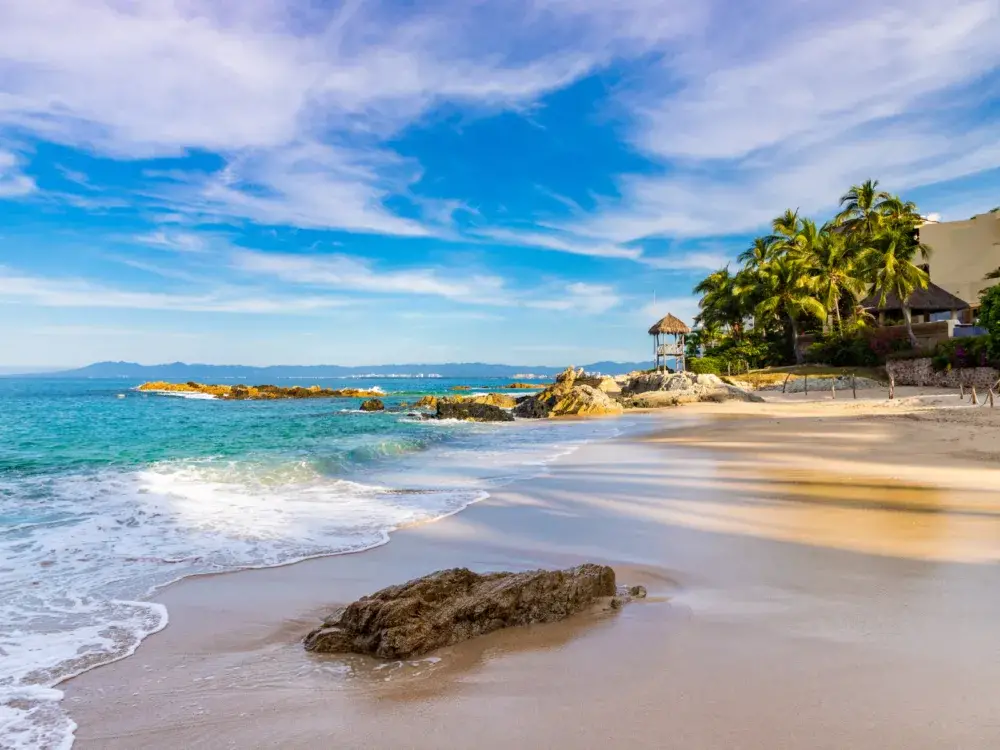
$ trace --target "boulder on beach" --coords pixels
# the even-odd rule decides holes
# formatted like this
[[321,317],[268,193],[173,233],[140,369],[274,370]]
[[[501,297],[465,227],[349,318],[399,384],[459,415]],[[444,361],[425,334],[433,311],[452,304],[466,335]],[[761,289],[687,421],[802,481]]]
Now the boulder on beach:
[[681,405],[686,403],[736,401],[764,401],[761,397],[748,390],[727,383],[715,375],[710,374],[651,372],[641,372],[632,374],[622,387],[626,405],[632,408],[656,408]]
[[385,411],[385,406],[383,401],[377,398],[372,398],[362,402],[359,408],[363,411],[368,412]]
[[478,403],[470,399],[438,399],[434,419],[453,419],[482,422],[506,422],[515,420],[512,413],[500,407],[485,403]]
[[513,412],[520,418],[539,418],[576,415],[581,416],[612,415],[623,413],[623,407],[606,392],[584,382],[586,378],[583,371],[570,367],[556,377],[556,382],[536,395],[519,399]]
[[306,650],[325,653],[360,653],[386,659],[405,659],[507,627],[559,621],[588,609],[605,599],[610,603],[618,592],[613,569],[607,566],[584,564],[575,568],[559,571],[506,572],[479,574],[463,568],[440,571],[366,596],[335,613],[305,637],[304,643]]

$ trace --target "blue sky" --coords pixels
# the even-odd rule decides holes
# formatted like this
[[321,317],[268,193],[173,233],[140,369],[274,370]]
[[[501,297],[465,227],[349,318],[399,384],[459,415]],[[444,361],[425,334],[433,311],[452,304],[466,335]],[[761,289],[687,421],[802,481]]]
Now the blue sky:
[[340,3],[315,0],[5,0],[0,12],[0,366],[64,366],[105,359],[234,363],[366,363],[475,360],[554,365],[647,356],[646,327],[667,311],[691,319],[697,307],[690,288],[702,275],[734,258],[769,219],[789,206],[823,217],[850,184],[871,177],[944,218],[964,218],[1000,204],[1000,1],[889,0],[885,2],[776,0],[754,7],[729,0],[510,0]]

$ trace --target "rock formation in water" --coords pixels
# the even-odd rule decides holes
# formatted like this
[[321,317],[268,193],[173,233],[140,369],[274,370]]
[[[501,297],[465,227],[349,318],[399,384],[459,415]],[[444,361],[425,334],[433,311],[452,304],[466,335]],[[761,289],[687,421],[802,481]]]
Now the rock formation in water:
[[432,395],[427,395],[420,398],[413,406],[416,408],[425,408],[436,409],[438,400],[438,398]]
[[606,566],[587,564],[568,570],[478,574],[465,569],[444,570],[366,596],[337,612],[306,636],[304,643],[307,650],[326,653],[361,653],[387,659],[405,659],[500,629],[520,625],[555,622],[588,609],[603,599],[610,601],[617,593],[614,570]]
[[382,400],[378,398],[371,398],[361,403],[360,410],[368,412],[385,411],[385,406]]
[[538,418],[577,415],[582,416],[607,415],[622,414],[623,406],[602,390],[587,383],[583,371],[570,367],[558,376],[553,384],[536,395],[524,397],[518,400],[514,413],[521,418]]
[[348,389],[324,389],[317,385],[309,386],[280,387],[273,385],[259,385],[255,386],[202,384],[191,381],[183,384],[160,381],[143,383],[137,390],[147,392],[204,394],[223,400],[262,400],[324,398],[368,398],[380,396],[382,391],[374,390]]
[[486,403],[478,403],[470,399],[455,398],[451,399],[442,398],[437,400],[434,418],[441,419],[455,419],[468,421],[489,422],[506,422],[515,420],[512,413],[502,408]]

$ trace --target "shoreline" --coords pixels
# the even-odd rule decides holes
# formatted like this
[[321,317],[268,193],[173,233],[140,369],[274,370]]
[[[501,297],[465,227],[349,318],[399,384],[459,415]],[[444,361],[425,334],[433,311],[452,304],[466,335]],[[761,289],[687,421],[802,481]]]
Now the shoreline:
[[[996,532],[988,498],[971,497],[1000,474],[980,460],[969,460],[963,485],[930,443],[911,447],[933,477],[919,486],[893,478],[893,446],[864,471],[832,481],[792,482],[775,501],[745,499],[780,487],[771,476],[748,478],[749,448],[732,439],[732,425],[753,426],[756,440],[777,442],[823,426],[811,410],[830,407],[800,404],[700,405],[662,413],[700,424],[587,444],[549,464],[549,473],[510,484],[447,518],[393,532],[391,543],[365,551],[268,568],[187,578],[154,596],[171,610],[171,625],[143,643],[136,655],[65,682],[66,709],[78,723],[77,747],[310,747],[318,738],[335,738],[342,747],[464,747],[554,746],[731,747],[724,738],[739,727],[752,746],[774,746],[800,723],[804,739],[843,713],[829,744],[785,744],[789,747],[943,746],[992,747],[998,737],[968,712],[1000,709],[987,693],[964,707],[941,695],[923,696],[911,685],[885,684],[887,660],[898,669],[928,673],[932,685],[952,685],[962,676],[940,666],[942,656],[975,669],[966,676],[976,685],[1000,678],[1000,669],[970,658],[969,646],[986,646],[1000,609],[982,597],[998,582]],[[308,658],[298,641],[333,606],[436,569],[464,564],[476,570],[567,566],[586,561],[613,564],[621,583],[647,585],[650,601],[632,604],[614,618],[576,618],[567,623],[506,631],[443,650],[428,660],[381,669],[363,659]],[[856,734],[851,711],[862,710],[845,684],[834,680],[829,715],[811,711],[779,721],[750,720],[747,710],[774,717],[767,696],[797,703],[819,689],[795,663],[823,672],[836,671],[830,648],[865,676],[860,694],[885,705],[895,719],[879,730]],[[917,597],[911,624],[886,611],[876,592],[901,586],[911,599],[914,574],[948,602],[954,577],[981,596],[945,608]],[[965,734],[908,733],[914,709],[902,698],[883,697],[889,686],[932,712],[935,704],[966,722]],[[886,617],[905,631],[962,629],[946,615],[956,608],[974,616],[965,633],[936,644],[935,658],[921,656],[914,636],[884,641]],[[837,404],[844,429],[905,436],[911,413],[905,405],[883,419]],[[761,653],[796,655],[780,672],[793,690],[772,686],[755,696],[737,686],[755,684]],[[830,502],[829,494],[847,487],[859,493],[895,491],[886,507]],[[731,686],[723,722],[710,717],[706,679]],[[648,696],[685,707],[687,719],[657,719]],[[962,507],[926,508],[935,481],[951,504],[960,492]],[[671,745],[638,731],[644,724],[686,741]],[[565,711],[581,702],[596,709],[575,725]],[[662,637],[689,643],[691,655],[661,649]],[[623,715],[630,743],[612,741],[607,726],[621,727]],[[797,470],[768,455],[758,469]],[[845,587],[843,577],[874,593],[870,601]],[[858,519],[863,519],[879,533],[858,535]],[[843,645],[871,641],[860,655]],[[933,538],[918,533],[942,518]],[[515,698],[519,691],[534,698],[533,708]],[[731,664],[711,656],[735,650]],[[835,471],[842,456],[821,457]],[[882,484],[869,481],[881,465]],[[613,696],[596,688],[614,683]]]

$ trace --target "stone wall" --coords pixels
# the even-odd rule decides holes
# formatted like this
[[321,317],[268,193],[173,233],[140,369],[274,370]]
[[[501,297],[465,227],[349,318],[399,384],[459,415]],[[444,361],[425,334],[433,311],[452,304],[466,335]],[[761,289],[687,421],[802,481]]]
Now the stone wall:
[[985,390],[995,385],[1000,377],[1000,370],[988,367],[964,368],[947,371],[935,371],[931,358],[891,360],[886,365],[887,372],[894,377],[897,385],[908,386],[958,388],[961,383],[967,387],[974,386],[978,389]]

